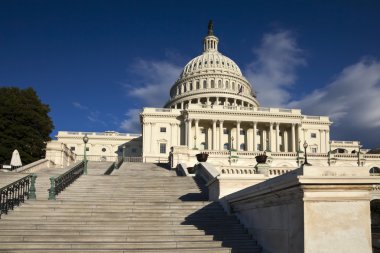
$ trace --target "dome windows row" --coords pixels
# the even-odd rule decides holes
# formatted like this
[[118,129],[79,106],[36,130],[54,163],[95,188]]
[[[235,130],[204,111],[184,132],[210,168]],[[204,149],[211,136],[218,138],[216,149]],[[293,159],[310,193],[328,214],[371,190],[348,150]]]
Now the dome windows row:
[[233,81],[231,82],[227,80],[224,82],[221,80],[217,80],[217,84],[214,80],[210,80],[209,84],[206,80],[202,80],[202,86],[200,81],[198,81],[185,83],[178,85],[176,89],[172,91],[171,97],[173,98],[174,96],[194,90],[206,89],[210,88],[212,89],[216,88],[221,89],[225,89],[237,92],[238,93],[245,94],[249,94],[249,90],[246,91],[245,86],[241,84],[237,83]]

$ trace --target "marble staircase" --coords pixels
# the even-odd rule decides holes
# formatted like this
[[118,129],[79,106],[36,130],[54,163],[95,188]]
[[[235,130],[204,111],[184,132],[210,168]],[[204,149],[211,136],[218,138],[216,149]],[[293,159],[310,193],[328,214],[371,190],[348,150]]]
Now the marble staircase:
[[[221,206],[215,202],[209,202],[204,194],[202,181],[188,177],[177,177],[174,172],[154,164],[132,163],[125,163],[117,170],[108,176],[103,174],[111,164],[89,163],[89,174],[81,177],[60,194],[55,201],[47,200],[47,188],[40,192],[46,191],[46,197],[28,201],[18,207],[0,220],[0,252],[121,252],[207,252],[211,253],[227,252],[256,253],[261,252],[260,248],[234,216],[226,214]],[[44,178],[42,171],[37,180]]]

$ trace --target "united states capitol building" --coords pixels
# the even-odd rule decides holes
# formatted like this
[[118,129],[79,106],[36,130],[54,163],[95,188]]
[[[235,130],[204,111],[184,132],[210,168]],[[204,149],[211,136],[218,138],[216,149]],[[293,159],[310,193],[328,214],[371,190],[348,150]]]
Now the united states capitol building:
[[60,131],[57,136],[58,140],[48,143],[46,156],[56,160],[57,165],[71,152],[82,159],[84,146],[82,140],[83,135],[87,133],[90,140],[87,148],[89,160],[114,160],[121,154],[126,157],[141,157],[142,162],[166,162],[170,154],[173,168],[182,162],[191,166],[197,162],[195,155],[202,152],[209,154],[209,162],[217,166],[229,166],[252,167],[256,165],[255,157],[265,151],[268,156],[268,165],[280,173],[297,168],[305,159],[305,150],[310,163],[317,166],[367,166],[380,167],[380,160],[377,155],[365,154],[369,150],[361,149],[360,141],[334,141],[330,139],[330,127],[332,123],[328,116],[304,115],[300,109],[289,109],[260,107],[259,99],[253,85],[244,77],[238,65],[228,57],[218,51],[219,39],[214,34],[212,22],[210,22],[207,35],[203,41],[203,53],[188,62],[177,80],[170,89],[170,98],[162,108],[143,108],[140,115],[142,134],[126,134],[110,131],[102,133]]

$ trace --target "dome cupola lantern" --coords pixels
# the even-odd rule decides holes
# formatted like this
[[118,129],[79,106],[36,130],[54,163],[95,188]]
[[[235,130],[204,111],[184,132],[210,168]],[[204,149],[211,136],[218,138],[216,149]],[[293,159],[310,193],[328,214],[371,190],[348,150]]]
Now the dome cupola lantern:
[[208,34],[204,39],[204,52],[209,52],[218,51],[218,43],[219,41],[217,37],[215,35],[214,37],[213,28],[213,22],[211,19],[208,24]]

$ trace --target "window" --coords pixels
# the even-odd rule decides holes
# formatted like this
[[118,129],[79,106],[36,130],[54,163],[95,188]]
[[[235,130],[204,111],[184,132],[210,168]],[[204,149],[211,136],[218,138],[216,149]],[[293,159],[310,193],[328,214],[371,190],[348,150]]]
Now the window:
[[241,144],[240,145],[240,150],[245,151],[245,144],[243,143]]
[[225,84],[226,84],[226,89],[227,89],[231,88],[229,86],[229,82],[227,80]]
[[313,147],[311,149],[312,154],[313,153],[317,153],[317,148]]
[[235,90],[235,84],[236,83],[232,82],[232,90]]
[[218,82],[218,88],[222,88],[222,81],[220,79]]
[[245,130],[243,129],[240,130],[240,135],[245,135]]
[[316,138],[316,136],[317,138],[316,133],[311,133],[311,138]]
[[191,81],[189,84],[189,89],[190,91],[193,90],[193,86]]
[[223,147],[224,147],[224,150],[229,150],[229,144],[227,143],[225,143]]
[[211,88],[215,88],[214,81],[215,80],[211,80]]
[[161,133],[165,133],[166,131],[166,127],[161,127],[160,130]]
[[262,151],[262,147],[261,144],[257,144],[257,150],[258,150]]
[[162,154],[166,154],[166,143],[160,143],[160,153]]
[[200,82],[198,80],[196,83],[196,89],[200,89]]
[[86,151],[89,151],[89,147],[86,147]]
[[71,152],[72,151],[75,151],[75,147],[70,147]]
[[106,152],[106,148],[102,148],[102,152]]
[[207,83],[205,79],[203,82],[203,88],[206,89],[207,87]]
[[225,128],[223,130],[224,135],[225,134],[229,134],[229,130]]

